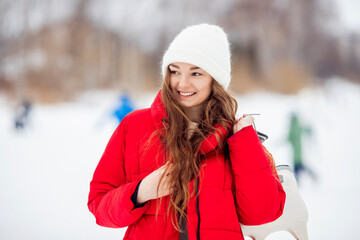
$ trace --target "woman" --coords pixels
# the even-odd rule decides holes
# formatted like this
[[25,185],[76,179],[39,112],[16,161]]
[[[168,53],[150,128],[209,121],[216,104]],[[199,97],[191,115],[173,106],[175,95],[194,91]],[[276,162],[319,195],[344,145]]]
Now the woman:
[[220,27],[206,24],[187,27],[173,40],[163,58],[162,71],[164,78],[162,88],[156,97],[150,108],[134,111],[125,117],[113,134],[95,171],[90,187],[88,207],[95,216],[99,225],[113,228],[128,227],[124,239],[244,239],[238,222],[248,225],[256,225],[272,221],[281,216],[285,200],[285,194],[274,170],[272,158],[262,145],[252,126],[254,117],[245,115],[236,121],[235,116],[237,105],[235,100],[226,90],[230,82],[230,55],[229,44],[225,33]]

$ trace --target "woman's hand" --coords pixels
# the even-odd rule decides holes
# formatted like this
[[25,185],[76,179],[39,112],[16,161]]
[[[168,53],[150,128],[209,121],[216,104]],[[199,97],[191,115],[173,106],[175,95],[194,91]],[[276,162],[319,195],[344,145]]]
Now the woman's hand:
[[243,114],[243,116],[236,120],[236,124],[234,125],[233,130],[234,134],[239,131],[243,128],[249,126],[253,124],[255,119],[254,118],[253,116],[247,114]]
[[[146,177],[141,182],[138,190],[137,203],[141,204],[149,200],[155,199],[157,198],[156,193],[157,195],[157,186],[159,185],[160,179],[163,173],[165,172],[166,168],[167,168],[169,172],[170,166],[169,168],[166,167],[170,164],[168,161],[167,163],[151,173]],[[171,187],[168,181],[169,179],[168,177],[169,173],[165,173],[163,178],[162,179],[159,187],[158,198],[165,196],[170,194]]]

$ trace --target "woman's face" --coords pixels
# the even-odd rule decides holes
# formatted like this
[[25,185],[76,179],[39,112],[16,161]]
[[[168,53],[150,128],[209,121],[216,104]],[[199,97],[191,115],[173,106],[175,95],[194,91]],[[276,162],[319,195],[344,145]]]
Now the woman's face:
[[174,95],[182,106],[186,108],[195,108],[201,105],[209,96],[211,92],[212,78],[210,74],[198,67],[194,65],[186,63],[180,62],[176,62],[169,65],[170,73],[170,85]]

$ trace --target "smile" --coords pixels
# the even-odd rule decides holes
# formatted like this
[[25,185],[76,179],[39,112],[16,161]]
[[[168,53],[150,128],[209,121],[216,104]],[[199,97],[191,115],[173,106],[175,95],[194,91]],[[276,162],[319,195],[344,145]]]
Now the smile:
[[183,96],[191,96],[196,94],[196,92],[188,93],[186,93],[178,91],[179,94]]

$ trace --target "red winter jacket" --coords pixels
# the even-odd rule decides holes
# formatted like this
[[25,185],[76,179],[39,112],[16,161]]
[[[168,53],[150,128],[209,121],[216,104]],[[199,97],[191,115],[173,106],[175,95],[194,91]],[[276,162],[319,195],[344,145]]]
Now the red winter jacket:
[[[257,225],[272,221],[279,217],[282,213],[285,200],[285,194],[276,174],[273,173],[268,157],[252,126],[248,126],[237,132],[227,140],[230,151],[230,157],[234,175],[233,179],[229,165],[225,160],[221,150],[217,146],[215,135],[210,135],[202,144],[200,150],[206,157],[201,166],[199,175],[200,185],[198,200],[195,195],[191,198],[187,208],[187,224],[189,240],[232,239],[244,239],[242,233],[239,222],[248,225]],[[135,208],[131,199],[138,183],[149,174],[164,164],[164,154],[160,139],[155,138],[145,150],[144,145],[155,130],[160,130],[163,125],[162,121],[166,115],[159,92],[150,108],[135,111],[129,114],[124,118],[111,137],[95,171],[90,186],[88,205],[91,212],[95,215],[97,224],[107,227],[115,228],[128,227],[124,239],[140,240],[159,239],[179,239],[179,232],[173,227],[170,217],[164,214],[169,203],[169,196],[163,197],[157,219],[155,215],[156,211],[156,200],[150,200],[143,207]],[[232,182],[234,178],[235,187],[236,207],[232,188]],[[193,189],[193,180],[190,184],[190,193]]]

